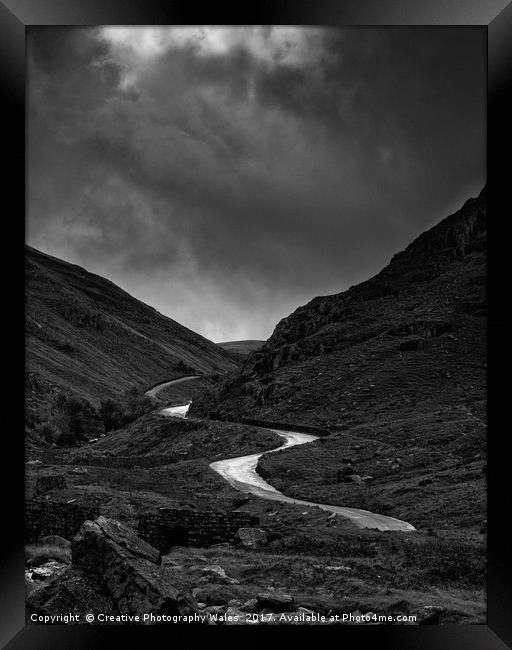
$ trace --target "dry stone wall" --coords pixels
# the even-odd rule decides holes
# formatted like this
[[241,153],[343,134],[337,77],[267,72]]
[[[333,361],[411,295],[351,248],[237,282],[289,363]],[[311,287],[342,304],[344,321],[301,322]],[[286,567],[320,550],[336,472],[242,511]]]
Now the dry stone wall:
[[87,452],[80,454],[76,454],[71,458],[63,452],[53,450],[49,450],[43,453],[43,460],[44,464],[61,465],[88,466],[99,466],[113,468],[129,468],[142,467],[140,468],[163,466],[175,463],[184,459],[178,454],[147,454],[143,456],[138,455],[125,456],[116,454]]
[[36,543],[43,537],[50,535],[58,535],[68,540],[73,538],[86,520],[94,520],[100,515],[99,509],[94,507],[85,507],[78,504],[68,503],[39,498],[25,501],[25,535],[27,543]]
[[259,518],[246,512],[230,512],[200,511],[178,508],[162,508],[140,516],[138,526],[138,533],[140,537],[165,554],[174,545],[186,545],[202,547],[224,542],[235,542],[238,529],[259,525]]
[[243,418],[240,423],[266,428],[287,431],[294,431],[313,434],[319,436],[326,436],[330,435],[329,429],[309,425],[286,423],[281,422],[264,420]]
[[[162,553],[167,553],[174,545],[203,547],[224,542],[234,543],[238,541],[236,532],[241,528],[248,528],[259,525],[259,518],[246,512],[237,511],[233,512],[199,511],[182,508],[160,508],[139,516],[137,531],[140,537]],[[51,500],[47,498],[37,497],[26,502],[26,543],[37,543],[43,536],[58,535],[69,540],[73,538],[86,520],[95,520],[100,514],[98,507],[89,507],[78,504]]]

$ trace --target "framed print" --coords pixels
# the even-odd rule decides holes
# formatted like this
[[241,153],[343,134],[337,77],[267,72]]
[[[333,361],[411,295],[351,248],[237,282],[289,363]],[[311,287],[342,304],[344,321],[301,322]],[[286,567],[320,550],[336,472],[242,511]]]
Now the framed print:
[[[173,2],[0,1],[0,16],[6,173],[5,239],[14,255],[5,257],[7,348],[24,356],[5,373],[13,397],[5,403],[4,545],[1,562],[0,639],[6,648],[101,647],[126,641],[157,644],[178,632],[187,640],[229,636],[306,635],[355,644],[364,641],[396,648],[504,648],[512,643],[505,478],[506,383],[496,373],[508,338],[503,308],[507,237],[496,235],[507,214],[507,144],[512,56],[512,8],[507,1],[274,2],[241,8]],[[491,255],[487,260],[487,206],[492,218]]]

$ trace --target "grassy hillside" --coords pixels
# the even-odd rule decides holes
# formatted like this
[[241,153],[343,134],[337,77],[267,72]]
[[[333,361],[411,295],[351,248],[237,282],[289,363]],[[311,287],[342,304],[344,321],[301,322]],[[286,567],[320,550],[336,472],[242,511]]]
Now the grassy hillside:
[[221,342],[217,344],[224,349],[230,351],[241,354],[248,354],[255,350],[259,349],[264,345],[265,341],[257,340],[244,340],[242,341],[235,341]]
[[29,374],[39,386],[44,385],[73,393],[94,403],[107,397],[114,397],[133,387],[143,389],[158,381],[196,372],[200,374],[221,373],[236,367],[236,363],[230,355],[210,341],[191,331],[136,299],[109,281],[81,268],[26,247],[26,367]]
[[216,343],[216,344],[231,354],[234,359],[239,363],[243,362],[251,352],[259,349],[264,345],[265,341],[255,340],[244,340],[242,341],[232,341]]
[[220,375],[209,375],[211,376],[199,377],[169,385],[159,389],[157,393],[152,395],[152,399],[167,405],[178,405],[185,404],[195,399],[214,386]]
[[86,448],[94,454],[110,453],[116,455],[167,455],[183,460],[203,457],[212,461],[219,457],[225,458],[258,452],[280,446],[282,441],[278,435],[268,430],[239,424],[223,423],[169,417],[156,413],[152,413],[138,419],[126,427],[114,432]]

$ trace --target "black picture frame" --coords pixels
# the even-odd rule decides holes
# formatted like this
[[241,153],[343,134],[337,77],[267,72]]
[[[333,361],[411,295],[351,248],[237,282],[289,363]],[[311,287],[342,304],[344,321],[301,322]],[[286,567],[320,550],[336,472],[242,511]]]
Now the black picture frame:
[[[230,7],[226,4],[170,0],[0,0],[0,83],[3,99],[4,127],[3,150],[6,167],[3,178],[4,212],[4,297],[9,328],[3,344],[23,355],[23,249],[25,238],[25,37],[27,27],[38,25],[84,25],[263,24],[361,26],[481,26],[488,33],[488,191],[491,253],[488,271],[491,302],[489,321],[489,391],[488,554],[488,624],[475,626],[344,626],[336,629],[301,626],[286,630],[286,634],[297,633],[306,644],[328,633],[338,645],[369,643],[380,647],[422,649],[433,648],[498,650],[512,644],[511,590],[507,527],[506,496],[508,492],[506,454],[500,453],[506,437],[506,425],[507,385],[498,375],[507,334],[501,285],[507,268],[507,243],[498,230],[508,219],[507,206],[510,166],[506,157],[500,158],[510,131],[509,121],[512,72],[512,4],[507,0],[276,0]],[[158,644],[157,635],[170,645],[179,633],[190,642],[198,629],[186,628],[117,626],[113,627],[25,625],[24,600],[24,440],[19,429],[24,417],[23,361],[13,356],[5,373],[9,378],[2,441],[3,470],[0,474],[2,482],[3,551],[0,557],[0,644],[12,650],[31,648],[99,648],[138,641],[146,647]],[[211,639],[229,634],[233,642],[246,639],[248,628],[209,628],[205,631]],[[281,631],[276,628],[252,625],[250,635],[256,642]]]

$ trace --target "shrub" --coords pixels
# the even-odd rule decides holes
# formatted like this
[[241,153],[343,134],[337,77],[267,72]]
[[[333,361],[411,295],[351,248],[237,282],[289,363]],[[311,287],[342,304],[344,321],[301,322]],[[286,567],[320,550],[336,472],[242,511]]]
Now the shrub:
[[114,430],[122,426],[125,415],[123,408],[120,404],[111,399],[108,399],[101,402],[99,410],[99,417],[103,424],[104,430],[107,432]]
[[48,421],[38,425],[35,430],[40,439],[45,442],[49,444],[55,442],[60,434],[60,429],[52,422]]
[[192,374],[195,372],[194,369],[187,365],[183,360],[179,360],[175,367],[175,371],[185,374]]
[[78,445],[95,436],[103,429],[101,421],[95,408],[86,400],[68,396],[64,394],[59,394],[55,398],[47,411],[36,424],[36,432],[40,439],[49,444],[55,443],[60,446],[71,446]]
[[56,444],[61,447],[71,447],[78,446],[85,441],[84,437],[72,432],[68,430],[64,430],[59,433],[55,439]]
[[154,406],[153,402],[143,394],[140,393],[135,387],[125,392],[120,400],[109,399],[102,401],[98,412],[98,416],[106,433],[107,432],[118,429],[130,423],[145,414],[153,410]]
[[40,439],[48,444],[54,443],[62,447],[77,446],[96,436],[101,433],[119,429],[152,410],[155,406],[151,400],[134,388],[129,390],[118,400],[109,399],[102,401],[98,410],[87,400],[63,394],[58,394],[44,412],[40,409],[36,412],[32,410],[26,413],[27,424],[33,428]]
[[125,404],[126,416],[129,422],[134,420],[143,415],[153,410],[154,406],[153,402],[144,394],[139,392],[135,387],[125,392],[121,402]]

